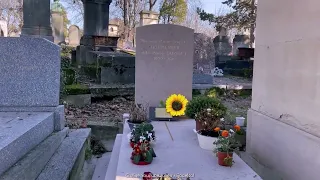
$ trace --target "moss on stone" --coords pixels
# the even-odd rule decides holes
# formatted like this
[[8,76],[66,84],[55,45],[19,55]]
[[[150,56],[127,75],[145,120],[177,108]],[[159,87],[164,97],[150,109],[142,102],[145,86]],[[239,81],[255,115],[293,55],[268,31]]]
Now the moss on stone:
[[92,78],[97,78],[101,71],[101,68],[94,65],[89,65],[85,66],[82,66],[81,68],[81,72],[85,75]]
[[67,85],[65,88],[66,94],[69,95],[73,95],[86,94],[90,94],[90,90],[88,86],[83,85],[79,84],[74,84],[70,85]]
[[68,68],[64,68],[62,69],[63,75],[63,80],[65,85],[70,85],[75,83],[76,81],[76,73],[74,69]]

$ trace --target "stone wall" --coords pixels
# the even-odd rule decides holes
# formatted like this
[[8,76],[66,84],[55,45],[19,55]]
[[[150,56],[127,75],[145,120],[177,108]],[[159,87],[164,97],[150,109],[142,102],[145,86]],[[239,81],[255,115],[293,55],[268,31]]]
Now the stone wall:
[[[320,113],[319,109],[320,95],[319,91],[320,87],[319,78],[320,68],[317,57],[320,57],[319,45],[318,18],[313,14],[320,11],[320,1],[316,0],[302,1],[278,0],[270,0],[268,1],[259,1],[258,6],[256,37],[252,104],[248,116],[247,150],[250,155],[263,164],[278,171],[282,175],[283,179],[298,180],[306,179],[311,180],[318,180],[319,163],[320,155]],[[306,10],[301,14],[301,9]]]

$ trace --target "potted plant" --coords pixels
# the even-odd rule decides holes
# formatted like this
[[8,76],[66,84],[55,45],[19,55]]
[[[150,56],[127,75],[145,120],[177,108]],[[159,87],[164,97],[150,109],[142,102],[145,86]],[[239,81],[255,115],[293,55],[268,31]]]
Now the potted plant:
[[165,102],[161,100],[158,108],[157,106],[155,109],[155,118],[162,119],[170,119],[173,117],[170,115],[171,114],[167,112]]
[[246,145],[246,131],[238,125],[235,125],[234,128],[235,134],[235,138],[238,143],[239,141],[239,150],[244,150],[244,149]]
[[213,142],[216,141],[219,134],[216,129],[220,130],[220,126],[221,122],[219,117],[217,117],[212,109],[206,109],[202,111],[198,113],[197,113],[195,117],[196,121],[201,122],[201,125],[203,129],[196,131],[199,144],[199,146],[203,149],[207,150],[211,150],[215,147],[214,146]]
[[132,163],[138,165],[147,165],[151,163],[152,163],[154,157],[156,157],[156,155],[153,149],[150,145],[150,143],[145,137],[141,136],[139,142],[135,143],[134,144],[132,148],[133,148],[133,150],[131,154],[131,158],[130,158]]
[[222,166],[227,166],[231,167],[233,164],[234,163],[233,158],[233,153],[238,150],[238,143],[236,139],[235,138],[235,133],[232,129],[228,131],[226,130],[221,130],[215,129],[219,132],[219,136],[218,138],[214,143],[215,145],[214,152],[216,155],[218,159],[218,164]]
[[136,126],[131,132],[130,138],[129,143],[130,141],[130,146],[132,147],[141,140],[142,137],[147,141],[150,143],[154,141],[156,139],[153,125],[149,123],[143,123],[141,124]]
[[205,96],[200,96],[193,98],[187,105],[185,114],[190,118],[195,119],[196,125],[196,132],[205,128],[203,123],[205,123],[198,118],[195,118],[196,114],[199,113],[204,110],[208,109],[212,109],[213,112],[219,113],[217,115],[219,119],[224,117],[225,114],[227,109],[218,99],[212,98]]
[[128,121],[127,119],[127,122],[129,126],[130,130],[134,129],[136,125],[142,124],[144,122],[149,123],[147,113],[147,109],[142,106],[143,105],[133,104],[130,108],[130,117]]

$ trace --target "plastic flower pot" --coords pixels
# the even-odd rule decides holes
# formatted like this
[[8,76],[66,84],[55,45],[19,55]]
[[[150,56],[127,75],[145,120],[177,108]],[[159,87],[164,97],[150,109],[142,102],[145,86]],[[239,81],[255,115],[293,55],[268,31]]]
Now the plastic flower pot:
[[244,126],[245,118],[243,117],[236,117],[236,124],[240,126]]
[[225,162],[225,158],[230,157],[232,158],[233,156],[233,152],[228,152],[230,153],[224,152],[217,152],[218,162],[219,165],[222,166],[230,166],[233,164],[228,164]]
[[217,146],[213,144],[217,139],[217,137],[213,137],[207,136],[201,134],[200,131],[197,131],[197,134],[199,145],[202,149],[208,150],[212,150]]

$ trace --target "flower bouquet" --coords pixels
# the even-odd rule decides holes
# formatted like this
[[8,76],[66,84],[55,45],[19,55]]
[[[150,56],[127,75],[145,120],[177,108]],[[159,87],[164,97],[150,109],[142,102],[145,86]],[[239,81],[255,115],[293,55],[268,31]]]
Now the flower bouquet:
[[145,140],[149,142],[150,143],[155,141],[155,139],[156,139],[153,125],[148,123],[143,123],[139,125],[134,129],[132,130],[130,135],[129,138],[130,145],[132,148],[134,144],[139,142],[143,140]]
[[133,151],[131,155],[131,160],[133,164],[140,165],[146,165],[150,164],[153,160],[154,157],[156,157],[156,155],[152,147],[150,147],[150,142],[147,140],[142,136],[141,135],[140,141],[132,144]]

